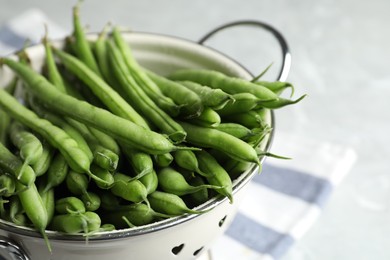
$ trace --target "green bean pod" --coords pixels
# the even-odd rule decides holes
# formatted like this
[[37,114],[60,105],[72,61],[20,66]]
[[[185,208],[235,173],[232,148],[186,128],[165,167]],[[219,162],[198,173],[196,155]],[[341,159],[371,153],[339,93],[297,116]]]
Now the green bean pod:
[[66,184],[66,186],[68,189],[72,194],[80,196],[87,193],[88,185],[89,185],[89,181],[86,175],[79,173],[70,170],[67,175],[65,180]]
[[52,221],[50,227],[53,230],[70,234],[75,234],[83,232],[84,234],[88,234],[93,232],[99,230],[101,224],[101,220],[98,214],[91,212],[87,211],[87,212],[79,214],[63,214],[54,216]]
[[275,94],[279,95],[285,90],[288,88],[292,89],[291,90],[291,94],[290,96],[292,97],[294,93],[294,87],[291,83],[287,82],[277,81],[257,81],[253,83],[260,85],[269,89],[275,93]]
[[106,182],[102,184],[101,182],[96,182],[97,186],[101,189],[107,189],[111,188],[115,181],[112,173],[108,170],[103,168],[98,165],[93,163],[91,166],[91,172],[95,175],[101,179],[105,181]]
[[40,158],[35,164],[31,165],[32,168],[37,176],[41,176],[46,173],[51,164],[53,156],[53,149],[44,139],[42,142],[43,151],[42,154]]
[[129,161],[132,168],[135,173],[135,176],[131,179],[139,179],[153,171],[154,168],[153,161],[150,155],[146,153],[135,150],[129,147],[123,147],[123,152]]
[[214,127],[218,126],[221,122],[221,118],[217,112],[212,109],[208,107],[205,107],[199,116],[196,117],[191,119],[190,122],[197,125],[208,127]]
[[156,163],[158,167],[167,167],[172,163],[173,159],[173,157],[171,153],[165,153],[167,154],[158,155],[154,155],[154,160]]
[[20,156],[27,164],[32,165],[38,162],[43,152],[43,147],[41,142],[38,137],[24,127],[21,123],[14,121],[10,126],[10,138],[12,142],[20,151]]
[[187,133],[187,141],[191,143],[200,147],[208,148],[212,148],[220,151],[226,154],[232,158],[241,161],[247,161],[255,163],[260,165],[260,162],[256,152],[252,146],[241,140],[231,135],[215,129],[192,125],[187,123],[181,122],[181,124]]
[[228,103],[225,107],[220,110],[218,110],[218,113],[222,116],[224,116],[234,114],[243,113],[249,111],[258,106],[259,102],[260,103],[257,97],[250,93],[238,93],[233,95],[233,97],[235,100],[234,102]]
[[148,195],[157,190],[158,185],[158,179],[157,174],[155,170],[152,170],[150,173],[146,174],[140,178],[139,179],[139,180],[145,187]]
[[188,208],[182,198],[177,195],[165,192],[160,191],[156,191],[148,195],[148,199],[153,210],[160,213],[175,216],[177,216],[188,213],[189,214],[199,214],[207,212],[205,211],[201,211]]
[[[62,93],[58,91],[44,78],[27,66],[7,58],[2,58],[2,62],[8,66],[19,75],[31,91],[37,94],[42,101],[49,107],[68,116],[95,127],[113,136],[114,138],[151,154],[163,154],[177,149],[167,138],[162,135],[145,129],[129,121],[114,115],[106,110],[95,107],[89,104]],[[0,97],[4,97],[5,91],[0,90]],[[0,106],[5,106],[0,101]],[[12,103],[11,108],[14,107]],[[112,122],[109,124],[106,122]]]
[[86,212],[86,208],[84,202],[80,199],[77,197],[71,196],[67,196],[69,197],[64,197],[59,199],[55,201],[55,209],[56,213],[61,214],[73,214],[77,213],[77,214]]
[[139,203],[144,201],[147,202],[147,191],[144,185],[138,180],[132,180],[132,178],[131,177],[121,173],[115,173],[114,178],[115,182],[111,189],[111,192],[115,195],[120,197],[128,201],[134,202],[135,203]]
[[23,162],[10,151],[1,143],[0,144],[0,168],[12,175],[12,176],[16,178],[17,182],[21,183],[21,184],[29,187],[29,186],[33,184],[36,178],[36,175],[32,168],[28,165],[24,165]]
[[180,196],[181,196],[193,193],[205,189],[214,189],[216,190],[221,188],[221,186],[209,185],[206,184],[198,186],[193,186],[189,184],[181,173],[171,167],[164,167],[166,168],[159,169],[157,173],[159,184],[160,190]]
[[273,101],[278,100],[278,95],[266,88],[258,85],[247,80],[240,78],[228,76],[220,72],[211,70],[201,69],[182,69],[184,70],[179,70],[170,75],[169,78],[176,80],[187,80],[199,83],[200,84],[208,86],[215,89],[220,89],[230,94],[245,93],[250,93],[256,96],[259,100],[264,101]]
[[9,200],[9,217],[10,221],[17,225],[23,226],[24,222],[23,219],[20,219],[15,216],[22,215],[26,212],[25,211],[18,196],[11,196]]
[[101,200],[99,195],[97,193],[93,192],[89,192],[86,194],[81,195],[81,198],[84,204],[87,211],[95,211],[99,209],[101,204]]
[[240,139],[244,139],[252,136],[256,134],[250,129],[240,124],[234,123],[222,123],[215,127],[215,128],[220,131],[227,133]]
[[159,87],[163,94],[173,99],[176,104],[180,105],[180,116],[186,118],[191,118],[199,116],[203,109],[203,104],[201,98],[193,91],[181,85],[180,83],[173,81],[149,71],[148,70],[148,75],[156,84]]
[[10,176],[6,174],[1,174],[0,177],[0,196],[3,197],[9,197],[13,195],[15,191],[16,187],[16,185],[14,180],[15,179]]
[[69,167],[67,162],[63,155],[60,153],[58,153],[54,155],[52,162],[49,167],[46,176],[47,179],[46,186],[44,189],[45,192],[51,189],[56,187],[65,181],[66,178],[69,170]]
[[187,170],[195,172],[201,175],[205,175],[200,170],[196,156],[193,151],[187,150],[178,150],[173,153],[175,163],[180,167]]
[[8,128],[11,122],[11,119],[7,113],[1,109],[0,110],[0,143],[1,143],[7,146],[9,141],[8,136]]
[[205,107],[209,107],[215,110],[219,110],[226,106],[228,104],[235,101],[232,95],[225,92],[220,89],[214,89],[207,86],[204,86],[194,82],[188,81],[179,81],[180,84],[196,93],[201,99],[203,104]]
[[202,151],[196,153],[199,164],[200,169],[206,174],[206,179],[210,184],[222,187],[221,189],[217,189],[216,191],[229,199],[231,204],[233,202],[232,187],[232,182],[230,177],[226,170],[219,164],[217,160],[206,151],[202,150]]
[[140,226],[152,223],[162,218],[166,218],[170,217],[170,216],[156,212],[146,205],[142,203],[133,204],[124,206],[122,207],[126,207],[119,210],[111,211],[103,211],[102,216],[102,220],[107,223],[111,223],[115,225],[116,228],[128,228],[128,221],[135,226]]
[[46,209],[48,218],[48,223],[50,223],[54,215],[55,211],[55,193],[53,188],[46,190],[44,190],[44,186],[42,184],[38,189],[38,191],[42,199],[42,201]]

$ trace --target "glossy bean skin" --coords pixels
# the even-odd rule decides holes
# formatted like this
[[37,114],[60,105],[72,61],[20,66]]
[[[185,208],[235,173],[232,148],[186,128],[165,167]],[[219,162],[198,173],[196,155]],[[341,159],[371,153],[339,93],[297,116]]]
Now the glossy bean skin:
[[81,195],[81,198],[84,204],[87,211],[95,211],[99,209],[101,204],[101,200],[99,195],[97,193],[93,192],[89,192],[86,194]]
[[131,202],[138,203],[145,201],[146,201],[147,197],[147,191],[144,185],[138,180],[132,180],[130,176],[120,173],[115,173],[114,178],[115,182],[111,189],[110,189],[113,194]]
[[21,183],[21,184],[29,187],[29,186],[33,184],[36,178],[36,175],[32,168],[28,165],[24,165],[22,161],[17,157],[7,148],[1,143],[0,144],[0,168],[4,169],[5,171],[9,173],[14,177],[16,178],[17,182]]
[[56,213],[61,214],[69,214],[84,213],[86,212],[86,208],[83,201],[77,197],[72,196],[68,196],[68,197],[61,198],[55,201],[55,209]]
[[157,190],[158,184],[158,179],[156,171],[153,169],[152,171],[147,174],[146,174],[140,178],[139,179],[139,180],[145,187],[148,195]]
[[54,150],[51,146],[52,145],[48,144],[44,139],[42,142],[43,151],[42,154],[40,158],[36,163],[31,166],[35,173],[37,177],[40,176],[44,175],[46,173],[50,166],[52,161]]
[[[62,93],[58,91],[44,78],[27,66],[9,59],[2,58],[2,61],[19,75],[31,91],[37,94],[42,101],[49,107],[63,114],[100,129],[105,132],[108,133],[118,140],[122,141],[139,149],[154,154],[159,154],[168,152],[175,150],[175,146],[166,138],[158,133],[146,130],[141,127],[122,118],[118,117],[107,111],[93,106],[89,104]],[[0,90],[0,96],[3,96],[3,91]],[[108,125],[106,122],[112,122]]]
[[70,234],[74,234],[83,232],[84,234],[88,234],[93,232],[99,230],[101,224],[101,220],[98,214],[94,212],[88,212],[78,214],[63,214],[54,216],[52,221],[50,227],[53,230]]
[[227,104],[224,108],[218,110],[218,114],[222,116],[230,115],[232,114],[243,113],[249,111],[258,106],[260,102],[256,96],[250,93],[239,93],[232,95],[235,101]]
[[214,110],[208,107],[205,107],[198,117],[196,117],[191,119],[191,123],[196,124],[201,126],[210,127],[214,127],[218,126],[221,122],[221,118],[219,114]]
[[255,133],[250,129],[240,124],[234,123],[221,123],[215,128],[218,130],[227,133],[240,139],[245,139],[254,135]]
[[256,152],[252,146],[241,140],[233,136],[223,132],[215,129],[202,127],[182,122],[181,124],[187,133],[187,138],[188,142],[200,147],[211,148],[215,149],[227,154],[232,158],[241,161],[247,161],[255,163],[260,165],[259,159]]
[[230,203],[233,203],[232,186],[232,182],[230,177],[226,170],[221,166],[215,158],[205,151],[197,151],[197,157],[199,164],[200,169],[206,174],[206,179],[210,184],[222,187],[221,189],[217,189],[216,191],[229,199]]
[[12,196],[15,191],[16,188],[15,179],[8,175],[4,174],[0,172],[0,196],[4,197],[8,197]]
[[186,135],[182,127],[165,112],[156,105],[143,90],[129,73],[124,60],[115,44],[109,41],[110,60],[114,70],[114,74],[117,78],[123,91],[124,91],[133,105],[137,110],[142,112],[146,119],[152,123],[156,127],[169,136],[169,138],[175,142],[180,142],[184,140]]

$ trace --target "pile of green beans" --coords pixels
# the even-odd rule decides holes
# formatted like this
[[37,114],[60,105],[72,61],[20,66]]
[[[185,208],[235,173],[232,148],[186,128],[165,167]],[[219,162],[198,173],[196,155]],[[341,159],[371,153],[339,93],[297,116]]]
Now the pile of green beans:
[[23,94],[23,103],[11,87],[0,88],[0,218],[15,224],[35,228],[46,238],[46,229],[67,233],[82,233],[87,236],[102,231],[140,226],[183,214],[200,214],[205,212],[193,208],[216,196],[226,197],[233,204],[233,180],[255,163],[260,166],[260,156],[273,156],[259,149],[259,145],[272,130],[265,117],[270,110],[297,103],[303,96],[295,100],[283,99],[280,94],[293,85],[283,82],[254,82],[225,75],[220,72],[207,70],[184,69],[167,76],[158,75],[142,66],[133,56],[131,47],[125,41],[118,27],[113,27],[110,33],[106,27],[96,40],[88,40],[80,23],[79,6],[75,5],[73,12],[74,32],[68,37],[64,49],[54,48],[46,36],[43,40],[45,51],[44,65],[40,71],[33,70],[29,63],[23,50],[18,60],[5,57],[0,58],[0,63],[14,71],[18,92]]

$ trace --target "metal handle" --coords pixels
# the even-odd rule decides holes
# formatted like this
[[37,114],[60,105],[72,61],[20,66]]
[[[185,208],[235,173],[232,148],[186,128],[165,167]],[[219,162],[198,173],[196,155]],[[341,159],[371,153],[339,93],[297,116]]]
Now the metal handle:
[[206,41],[217,33],[225,29],[238,26],[252,26],[261,28],[271,33],[278,41],[280,45],[282,53],[282,64],[277,80],[282,81],[286,80],[291,67],[291,56],[286,40],[280,32],[270,25],[263,22],[252,20],[240,20],[242,21],[237,21],[225,24],[218,27],[214,29],[201,38],[198,42],[199,44],[203,45]]
[[3,236],[0,236],[0,259],[3,260],[30,260],[30,259],[23,250],[22,248],[8,238]]

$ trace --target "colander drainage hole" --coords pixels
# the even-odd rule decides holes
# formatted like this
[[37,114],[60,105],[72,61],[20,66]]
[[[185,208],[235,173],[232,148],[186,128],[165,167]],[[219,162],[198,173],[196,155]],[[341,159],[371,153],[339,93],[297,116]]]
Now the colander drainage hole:
[[173,247],[172,250],[171,250],[174,255],[176,255],[180,253],[184,246],[184,244],[181,244],[181,245]]
[[193,253],[194,256],[196,256],[202,251],[203,247],[200,248]]
[[218,222],[219,227],[223,227],[222,226],[224,223],[227,217],[227,215],[225,215],[219,222],[219,224]]

